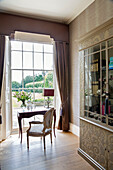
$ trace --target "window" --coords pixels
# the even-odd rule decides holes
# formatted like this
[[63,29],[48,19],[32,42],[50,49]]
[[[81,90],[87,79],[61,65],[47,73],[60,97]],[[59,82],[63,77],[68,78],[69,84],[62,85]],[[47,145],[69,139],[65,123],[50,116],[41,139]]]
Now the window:
[[[33,101],[35,107],[37,106],[41,106],[46,104],[43,94],[43,89],[46,88],[53,88],[53,45],[49,44],[34,43],[26,42],[15,41],[11,41],[11,65],[12,89],[12,93],[13,121],[13,128],[17,128],[17,116],[16,118],[17,113],[17,109],[19,109],[21,105],[21,102],[17,102],[17,99],[13,97],[15,91],[21,91],[23,90],[27,92],[30,92],[32,97],[32,103]],[[51,100],[53,101],[53,99],[51,96]]]

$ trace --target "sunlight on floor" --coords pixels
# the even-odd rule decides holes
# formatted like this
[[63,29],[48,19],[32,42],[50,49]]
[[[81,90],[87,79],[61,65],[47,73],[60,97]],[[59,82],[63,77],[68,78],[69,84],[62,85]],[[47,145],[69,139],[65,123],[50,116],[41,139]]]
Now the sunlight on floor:
[[27,146],[27,142],[26,135],[24,132],[23,137],[23,142],[21,145],[19,136],[17,135],[13,135],[11,136],[6,140],[0,144],[1,145],[0,150],[1,170],[32,170],[30,169],[37,170],[39,169],[44,170],[93,170],[93,168],[84,160],[79,156],[77,152],[78,144],[78,137],[69,132],[67,132],[57,131],[56,135],[56,139],[53,134],[53,141],[52,146],[50,140],[50,135],[46,136],[46,150],[44,153],[43,140],[42,141],[40,137],[30,137],[30,147],[28,151]]

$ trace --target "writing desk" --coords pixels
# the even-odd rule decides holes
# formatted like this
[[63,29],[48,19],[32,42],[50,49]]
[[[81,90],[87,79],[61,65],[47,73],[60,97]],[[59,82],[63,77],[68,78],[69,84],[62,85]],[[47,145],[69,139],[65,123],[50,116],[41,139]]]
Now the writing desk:
[[[43,115],[49,110],[46,109],[42,109],[44,110],[40,110],[28,111],[21,111],[23,112],[19,111],[17,115],[19,127],[19,137],[21,134],[21,144],[22,142],[22,119],[25,118],[29,118],[36,115]],[[54,135],[56,138],[55,131],[56,117],[56,110],[54,110],[53,117],[54,117],[54,121],[53,126]]]

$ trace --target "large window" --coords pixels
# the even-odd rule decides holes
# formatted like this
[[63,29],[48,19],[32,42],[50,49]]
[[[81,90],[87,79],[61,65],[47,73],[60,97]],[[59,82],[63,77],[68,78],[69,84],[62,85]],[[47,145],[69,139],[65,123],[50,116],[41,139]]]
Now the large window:
[[[53,88],[53,45],[49,44],[34,43],[26,42],[15,41],[11,41],[11,65],[12,89],[12,93],[13,121],[13,128],[17,128],[17,109],[19,109],[21,105],[21,102],[17,102],[17,99],[13,97],[15,91],[21,91],[23,90],[31,93],[32,98],[31,100],[35,107],[37,106],[41,106],[46,104],[46,102],[43,95],[43,89],[46,88]],[[53,100],[52,96],[51,98],[50,97],[51,101]]]

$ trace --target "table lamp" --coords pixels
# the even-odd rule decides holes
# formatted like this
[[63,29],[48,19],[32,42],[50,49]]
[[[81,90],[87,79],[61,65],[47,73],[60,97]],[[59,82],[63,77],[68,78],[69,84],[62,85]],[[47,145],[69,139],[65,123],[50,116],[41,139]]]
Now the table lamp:
[[48,107],[46,108],[49,108],[49,104],[50,102],[49,98],[50,96],[54,96],[54,89],[44,89],[44,97],[48,97],[47,103]]

